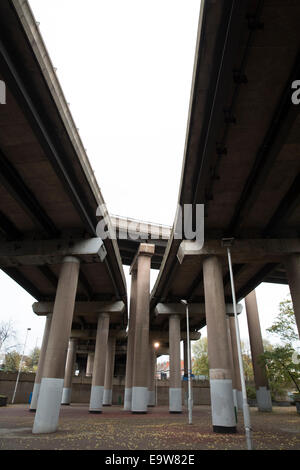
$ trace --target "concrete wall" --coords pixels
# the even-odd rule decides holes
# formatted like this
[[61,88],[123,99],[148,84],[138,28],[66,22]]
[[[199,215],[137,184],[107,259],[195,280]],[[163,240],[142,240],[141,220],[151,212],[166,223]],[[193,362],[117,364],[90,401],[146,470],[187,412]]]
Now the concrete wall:
[[[84,376],[80,376],[78,377],[73,377],[72,390],[72,403],[89,403],[91,383],[91,379]],[[31,373],[22,373],[20,376],[15,402],[17,404],[24,404],[29,402],[30,394],[32,392],[35,378],[35,374]],[[193,396],[195,405],[206,404],[210,404],[210,391],[208,381],[193,381]],[[9,398],[8,403],[10,403],[12,398],[17,376],[17,373],[8,373],[0,372],[0,395],[5,395]],[[169,380],[157,380],[158,405],[169,405]],[[113,405],[123,404],[124,392],[124,378],[115,377],[113,384]],[[184,390],[182,394],[184,400]]]
[[[20,376],[16,395],[15,399],[15,403],[28,403],[30,395],[33,389],[35,378],[35,373],[21,373]],[[0,372],[0,395],[4,395],[8,396],[8,403],[11,403],[12,398],[14,391],[15,386],[17,377],[17,373],[12,373]]]

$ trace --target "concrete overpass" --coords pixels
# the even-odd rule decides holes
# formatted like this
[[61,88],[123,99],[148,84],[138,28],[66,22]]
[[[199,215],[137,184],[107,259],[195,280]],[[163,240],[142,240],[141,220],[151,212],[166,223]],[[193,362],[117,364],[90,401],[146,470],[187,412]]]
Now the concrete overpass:
[[[159,331],[169,329],[177,338],[177,346],[173,345],[174,388],[179,397],[170,399],[177,410],[181,410],[180,397],[180,378],[175,374],[179,367],[178,350],[179,331],[185,327],[184,306],[179,307],[180,299],[186,299],[191,306],[196,305],[191,321],[191,328],[197,330],[207,324],[211,373],[211,382],[216,388],[212,393],[217,403],[221,394],[228,402],[219,416],[213,403],[213,426],[217,432],[234,432],[235,425],[229,382],[233,379],[228,346],[225,304],[232,301],[226,248],[222,246],[222,239],[234,237],[235,241],[232,250],[233,268],[238,301],[246,297],[252,354],[256,363],[258,353],[262,348],[254,290],[262,281],[284,283],[289,282],[299,331],[300,328],[299,284],[300,280],[299,247],[300,216],[299,192],[300,108],[292,102],[292,83],[300,77],[300,38],[298,26],[300,7],[299,2],[286,2],[249,0],[241,1],[208,1],[202,1],[185,149],[178,203],[181,207],[191,204],[195,213],[197,205],[204,204],[205,240],[204,247],[188,240],[175,239],[174,232],[179,220],[175,219],[174,225],[150,299],[150,329]],[[269,409],[270,404],[265,373],[256,371],[257,396],[262,408]],[[168,310],[169,316],[158,314],[162,307]],[[205,301],[205,309],[200,308]]]
[[[69,338],[69,352],[73,352],[71,363],[74,359],[74,339],[78,330],[96,330],[99,322],[105,322],[106,328],[102,340],[105,350],[109,334],[116,336],[127,328],[127,301],[126,284],[117,242],[110,237],[103,240],[97,236],[96,227],[101,218],[96,216],[97,208],[105,204],[78,132],[41,35],[27,1],[13,1],[3,0],[0,5],[0,80],[5,86],[5,104],[0,105],[0,236],[0,268],[39,302],[51,302],[52,308],[47,313],[53,319],[48,325],[48,346],[45,352],[43,377],[46,383],[39,401],[45,401],[37,411],[35,429],[54,430],[57,425],[60,402],[59,394],[62,389],[65,375],[65,365],[67,360],[67,376],[73,369],[66,358]],[[83,336],[76,346],[86,348],[87,342]],[[105,376],[103,371],[95,386],[99,388]],[[85,308],[80,308],[79,302],[88,302]],[[108,219],[108,231],[112,224]],[[64,391],[69,392],[65,382]],[[37,391],[41,385],[36,382]],[[74,306],[77,313],[73,316]]]
[[[0,248],[0,267],[37,299],[36,313],[48,315],[38,375],[42,383],[33,433],[56,431],[62,389],[65,402],[69,401],[76,345],[88,355],[95,348],[90,411],[101,413],[105,388],[107,401],[110,391],[107,387],[113,368],[114,351],[126,352],[125,410],[144,414],[153,400],[153,385],[155,357],[152,340],[160,336],[164,352],[170,350],[170,412],[181,412],[180,341],[186,328],[182,298],[190,303],[192,335],[207,323],[208,333],[213,429],[217,432],[236,432],[233,390],[239,392],[235,331],[230,318],[233,311],[225,249],[222,245],[222,238],[235,237],[232,253],[238,301],[245,297],[256,380],[258,401],[261,409],[270,409],[265,372],[257,367],[257,359],[262,346],[254,288],[265,280],[290,284],[297,322],[300,326],[299,205],[299,107],[291,101],[292,83],[300,77],[299,51],[300,39],[298,24],[300,5],[295,1],[255,0],[206,0],[202,1],[183,167],[178,202],[180,206],[204,204],[205,210],[205,242],[203,247],[194,242],[174,238],[174,228],[163,227],[164,239],[153,224],[138,228],[142,236],[137,240],[107,238],[103,241],[96,236],[96,208],[104,202],[36,24],[26,2],[2,0],[1,5],[0,79],[7,85],[7,104],[0,107],[0,157],[1,161],[0,222],[2,237]],[[124,335],[127,302],[122,263],[131,266],[132,279],[128,336]],[[150,267],[160,269],[155,286],[150,296]],[[123,230],[119,216],[107,221],[111,234],[117,225]]]

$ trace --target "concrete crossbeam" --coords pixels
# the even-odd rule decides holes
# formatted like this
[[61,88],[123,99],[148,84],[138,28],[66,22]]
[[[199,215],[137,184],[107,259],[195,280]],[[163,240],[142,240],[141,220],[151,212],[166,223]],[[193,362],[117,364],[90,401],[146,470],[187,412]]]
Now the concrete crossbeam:
[[[74,315],[95,314],[104,313],[115,314],[122,314],[125,309],[125,303],[122,301],[84,301],[80,302],[80,301],[75,303],[74,311]],[[47,315],[53,311],[54,302],[36,302],[32,305],[33,311],[36,315],[42,316]]]
[[[245,263],[248,262],[256,263],[269,262],[278,262],[282,261],[282,257],[289,254],[300,253],[300,239],[235,239],[231,248],[231,253],[233,262]],[[185,240],[180,245],[177,255],[179,262],[182,263],[185,257],[194,256],[207,256],[211,255],[220,256],[227,256],[226,247],[222,247],[222,240],[206,240],[203,246],[195,241]]]
[[[168,342],[169,340],[169,336],[168,331],[150,331],[149,336],[150,340],[157,342],[155,341]],[[190,340],[195,341],[201,338],[201,334],[202,333],[193,331],[191,332],[190,333]],[[186,330],[181,330],[180,334],[181,338],[181,340],[185,340],[187,336],[187,334]]]
[[[179,315],[186,315],[186,309],[184,304],[178,303],[159,303],[155,308],[155,312],[156,316],[161,315],[170,315],[174,314]],[[196,316],[200,314],[205,314],[205,303],[189,303],[189,312],[190,316]],[[231,304],[226,304],[226,314],[229,315],[234,314],[233,305]],[[241,304],[237,304],[237,312],[239,315],[242,311],[243,307]]]
[[0,264],[1,268],[8,267],[12,267],[22,265],[34,265],[39,266],[47,264],[60,264],[65,256],[74,256],[78,258],[84,257],[85,261],[88,262],[90,257],[92,262],[95,262],[95,256],[102,262],[106,256],[106,251],[103,242],[101,238],[89,238],[91,239],[75,240],[29,240],[14,242],[10,242],[0,243]]

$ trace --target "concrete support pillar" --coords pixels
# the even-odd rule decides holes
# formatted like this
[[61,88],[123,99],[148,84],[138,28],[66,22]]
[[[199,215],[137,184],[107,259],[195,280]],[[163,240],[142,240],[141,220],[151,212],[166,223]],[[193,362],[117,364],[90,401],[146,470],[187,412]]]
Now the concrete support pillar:
[[88,353],[87,359],[86,372],[86,377],[92,377],[93,368],[94,362],[94,353]]
[[77,339],[72,338],[69,340],[69,344],[67,356],[65,373],[64,384],[61,405],[70,405],[71,401],[72,381],[74,373],[76,356],[77,344]]
[[136,310],[136,299],[137,291],[136,293],[137,281],[137,270],[132,268],[131,275],[131,288],[130,301],[129,322],[127,342],[126,370],[125,382],[124,403],[124,410],[131,411],[132,403],[132,393],[133,371],[134,346],[135,336]]
[[229,346],[226,319],[226,313],[221,260],[216,256],[211,256],[204,259],[203,264],[205,303],[207,328],[208,354],[210,370],[210,388],[211,398],[213,431],[221,433],[232,433],[236,432],[236,422],[233,399],[232,383],[230,361]]
[[108,341],[109,327],[109,320],[110,322],[109,314],[100,314],[98,320],[95,351],[94,363],[93,370],[93,375],[91,391],[89,413],[102,413],[103,398],[104,392],[105,369],[106,363],[107,345]]
[[149,355],[148,376],[148,406],[153,408],[156,404],[156,364],[157,360],[156,353],[154,346],[152,342],[150,342],[149,347]]
[[51,314],[47,315],[43,338],[38,364],[33,391],[32,396],[30,407],[31,413],[36,411],[39,394],[41,381],[43,376],[43,370],[48,342],[51,324],[52,316]]
[[182,413],[182,400],[181,377],[180,345],[181,334],[180,329],[180,315],[169,315],[169,345],[170,367],[169,392],[169,409],[170,413]]
[[135,331],[134,350],[132,400],[132,413],[146,413],[148,405],[148,362],[149,340],[149,313],[150,291],[150,280],[151,258],[154,253],[155,246],[148,244],[141,244],[138,252],[136,261],[137,265],[136,308],[136,318]]
[[57,430],[64,381],[66,359],[69,339],[71,332],[72,323],[80,266],[80,261],[73,257],[65,257],[61,269],[57,289],[48,343],[45,359],[38,403],[33,429],[33,434],[46,433],[51,433]]
[[285,261],[286,270],[291,294],[296,321],[297,326],[299,335],[300,338],[300,254],[294,254],[287,257]]
[[228,325],[229,347],[231,363],[232,379],[233,392],[234,402],[236,409],[243,410],[243,401],[241,381],[239,362],[238,354],[237,341],[236,331],[235,324],[235,320],[233,316],[228,316],[227,321]]
[[113,381],[115,361],[116,337],[116,336],[110,334],[108,340],[108,344],[106,360],[105,375],[104,385],[103,406],[112,406],[113,385]]
[[250,341],[251,352],[255,383],[257,403],[259,411],[272,411],[272,402],[267,380],[266,369],[259,361],[259,356],[264,353],[264,350],[261,331],[255,291],[252,291],[245,299],[246,310]]

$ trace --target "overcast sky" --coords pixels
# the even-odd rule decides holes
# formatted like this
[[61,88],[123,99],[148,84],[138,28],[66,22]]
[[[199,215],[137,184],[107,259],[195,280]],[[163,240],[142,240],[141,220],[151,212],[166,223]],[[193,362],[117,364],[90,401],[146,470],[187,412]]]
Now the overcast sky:
[[[63,89],[110,213],[166,224],[172,225],[177,203],[185,138],[200,4],[199,0],[29,0]],[[32,312],[31,306],[34,300],[13,281],[0,271],[2,305],[6,306],[0,318],[13,319],[20,343],[24,342],[27,326],[32,328],[28,340],[27,352],[42,341],[44,320],[36,317]],[[287,286],[262,284],[257,290],[261,324],[264,337],[266,328],[271,325],[277,311],[279,302],[287,297],[289,290]],[[245,312],[240,315],[242,337],[246,340],[248,336]],[[157,274],[154,270],[150,279],[152,287]],[[129,270],[125,267],[126,279]]]

